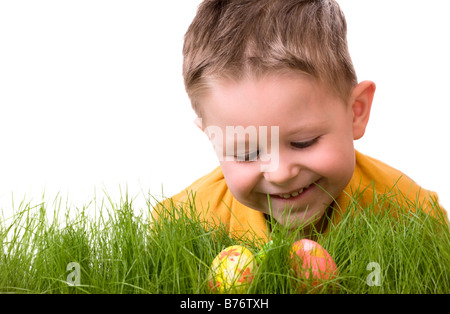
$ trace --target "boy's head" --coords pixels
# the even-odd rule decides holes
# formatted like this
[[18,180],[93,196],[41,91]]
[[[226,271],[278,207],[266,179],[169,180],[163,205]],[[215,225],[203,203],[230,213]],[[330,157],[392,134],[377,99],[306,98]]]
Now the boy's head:
[[[371,81],[358,84],[347,47],[345,19],[337,4],[331,0],[225,0],[205,0],[185,37],[184,56],[184,75],[186,87],[194,109],[200,118],[202,128],[214,142],[228,187],[235,198],[244,205],[273,216],[279,223],[306,226],[321,218],[333,200],[341,194],[353,175],[355,159],[353,140],[363,136],[368,120],[375,86]],[[262,172],[261,166],[270,154],[277,156],[277,168]],[[271,199],[271,208],[267,200],[268,194]]]
[[296,71],[309,74],[327,86],[343,99],[348,97],[353,86],[357,84],[357,79],[348,50],[346,37],[347,29],[345,18],[337,3],[332,0],[206,0],[200,5],[196,16],[186,34],[183,52],[184,57],[183,72],[187,93],[191,99],[194,110],[201,116],[202,110],[208,110],[199,103],[198,98],[209,89],[214,81],[226,78],[237,80],[247,77],[259,77],[268,73],[276,73],[290,71]]

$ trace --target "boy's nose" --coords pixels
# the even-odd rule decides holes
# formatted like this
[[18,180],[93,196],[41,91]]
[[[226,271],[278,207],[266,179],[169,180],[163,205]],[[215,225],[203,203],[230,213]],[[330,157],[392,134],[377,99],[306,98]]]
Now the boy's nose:
[[280,160],[277,170],[272,172],[264,172],[264,179],[276,185],[283,186],[289,184],[291,180],[299,175],[301,168],[298,164],[295,164],[288,162]]

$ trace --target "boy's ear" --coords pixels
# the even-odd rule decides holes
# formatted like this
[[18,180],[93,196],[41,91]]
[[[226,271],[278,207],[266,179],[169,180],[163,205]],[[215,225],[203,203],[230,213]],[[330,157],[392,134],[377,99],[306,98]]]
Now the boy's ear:
[[375,93],[376,87],[375,83],[371,81],[363,81],[354,87],[350,99],[352,108],[353,116],[353,135],[355,141],[363,137],[369,120],[373,98]]

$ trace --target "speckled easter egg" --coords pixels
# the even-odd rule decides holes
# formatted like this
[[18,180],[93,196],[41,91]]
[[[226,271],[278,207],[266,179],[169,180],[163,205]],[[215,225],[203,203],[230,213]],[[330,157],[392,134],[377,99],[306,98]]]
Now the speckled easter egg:
[[209,286],[212,291],[220,293],[242,293],[246,291],[253,279],[256,266],[255,259],[251,251],[242,246],[236,245],[227,248],[222,251],[216,256],[211,265],[208,281]]
[[294,243],[291,249],[290,257],[292,262],[292,266],[296,276],[299,278],[308,280],[312,285],[314,287],[327,280],[333,279],[337,274],[337,267],[333,259],[330,255],[321,245],[314,241],[306,239],[304,239]]

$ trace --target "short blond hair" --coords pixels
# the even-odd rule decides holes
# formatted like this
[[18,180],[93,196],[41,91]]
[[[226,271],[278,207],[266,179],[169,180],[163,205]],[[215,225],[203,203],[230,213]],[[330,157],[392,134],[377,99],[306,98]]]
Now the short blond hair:
[[336,1],[332,0],[206,0],[200,4],[196,15],[185,35],[183,51],[183,74],[186,90],[191,100],[194,110],[199,114],[200,110],[197,98],[213,80],[227,78],[238,80],[246,76],[258,76],[272,72],[297,71],[310,75],[331,89],[340,97],[345,100],[349,97],[353,86],[357,84],[357,78],[348,49],[347,38],[347,25],[344,15]]

